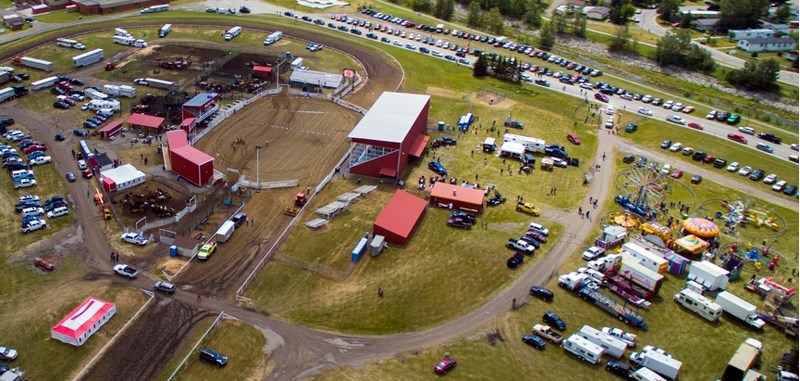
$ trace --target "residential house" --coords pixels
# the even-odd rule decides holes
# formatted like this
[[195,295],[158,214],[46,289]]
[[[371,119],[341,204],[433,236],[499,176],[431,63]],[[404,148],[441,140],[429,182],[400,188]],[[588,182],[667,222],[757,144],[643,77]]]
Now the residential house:
[[766,52],[785,52],[793,50],[796,48],[796,43],[794,39],[789,37],[759,37],[738,41],[737,47],[742,50],[749,53]]
[[595,6],[591,7],[585,7],[582,12],[587,18],[591,20],[602,21],[606,20],[610,16],[611,8],[603,6]]
[[24,25],[24,19],[17,14],[12,14],[3,16],[3,21],[6,27],[11,28],[9,29],[16,30],[21,29]]
[[694,29],[703,32],[713,32],[718,30],[717,24],[719,20],[715,18],[709,18],[707,19],[700,19],[692,20],[690,25]]
[[749,39],[759,37],[773,37],[776,32],[771,29],[763,28],[761,29],[757,29],[729,30],[729,35],[730,39],[734,41],[738,41],[744,39]]
[[794,51],[791,51],[786,54],[786,59],[789,61],[793,61],[791,62],[797,61],[798,57],[798,51],[796,50],[792,50]]

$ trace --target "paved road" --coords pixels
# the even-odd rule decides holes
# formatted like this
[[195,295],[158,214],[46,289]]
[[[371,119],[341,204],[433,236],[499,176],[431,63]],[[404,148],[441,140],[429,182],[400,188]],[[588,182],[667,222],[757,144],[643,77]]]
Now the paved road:
[[[669,31],[660,25],[656,21],[657,10],[643,10],[640,16],[641,23],[637,24],[640,28],[645,30],[658,36],[663,36]],[[701,44],[695,43],[708,51],[717,63],[723,66],[735,68],[743,68],[745,61],[735,56],[729,55],[723,52]],[[800,77],[797,72],[782,70],[779,75],[778,80],[782,83],[788,84],[797,87],[800,82]],[[698,7],[681,7],[682,10],[691,8],[695,9]],[[738,54],[747,54],[734,48],[733,50],[737,50]]]

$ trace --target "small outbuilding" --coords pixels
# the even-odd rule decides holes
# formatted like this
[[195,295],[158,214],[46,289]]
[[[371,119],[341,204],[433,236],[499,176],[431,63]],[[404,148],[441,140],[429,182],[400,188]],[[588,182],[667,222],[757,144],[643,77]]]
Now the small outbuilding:
[[405,245],[422,219],[426,210],[427,202],[403,190],[397,190],[376,219],[373,226],[373,236],[384,236],[386,242],[401,245]]
[[101,180],[104,189],[109,192],[117,191],[129,188],[145,182],[146,180],[146,175],[130,164],[126,164],[115,168],[103,171],[101,171]]
[[319,88],[328,88],[335,89],[339,87],[343,80],[343,76],[339,74],[330,73],[304,69],[295,69],[290,76],[290,85],[301,88],[305,91],[312,91]]
[[140,113],[134,113],[127,119],[127,123],[131,129],[144,131],[147,133],[158,133],[164,125],[165,118],[148,115]]
[[104,301],[94,297],[90,296],[55,325],[51,329],[51,337],[55,339],[74,346],[81,346],[116,313],[116,308],[115,304]]
[[110,170],[114,168],[114,162],[104,151],[103,153],[95,154],[89,158],[89,165],[93,168],[97,170],[104,171]]
[[3,21],[5,26],[13,30],[21,29],[24,25],[24,21],[22,17],[17,14],[11,14],[3,16]]
[[199,93],[182,105],[182,116],[185,121],[188,118],[196,118],[196,123],[200,123],[218,111],[219,107],[220,97],[218,93]]
[[446,207],[456,210],[462,210],[474,213],[481,213],[483,208],[484,195],[484,191],[479,189],[470,188],[458,185],[441,182],[436,182],[431,189],[430,205]]

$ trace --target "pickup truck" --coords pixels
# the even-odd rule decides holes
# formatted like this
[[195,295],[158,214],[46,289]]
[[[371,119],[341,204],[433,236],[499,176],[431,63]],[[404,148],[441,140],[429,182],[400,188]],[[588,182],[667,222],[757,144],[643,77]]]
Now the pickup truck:
[[559,344],[563,339],[562,335],[552,330],[548,325],[537,324],[532,327],[532,332],[537,335],[555,344]]
[[507,243],[507,247],[527,254],[533,254],[535,250],[534,246],[522,240],[519,240],[515,238],[510,238]]
[[122,276],[127,277],[131,279],[135,279],[138,275],[138,270],[129,266],[125,264],[118,264],[113,267],[113,271],[118,274]]
[[516,206],[516,210],[519,211],[535,216],[539,216],[541,211],[537,208],[531,203],[522,202],[518,202]]

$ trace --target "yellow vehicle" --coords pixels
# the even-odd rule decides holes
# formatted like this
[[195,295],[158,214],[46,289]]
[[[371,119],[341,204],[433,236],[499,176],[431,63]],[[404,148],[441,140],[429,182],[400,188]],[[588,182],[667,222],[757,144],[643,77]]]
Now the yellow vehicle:
[[540,210],[531,203],[522,202],[518,202],[516,206],[516,210],[519,211],[535,216],[539,216],[540,214]]
[[215,242],[211,242],[213,243],[204,244],[200,249],[196,257],[200,260],[206,260],[214,253],[217,248],[217,243]]
[[658,237],[665,242],[672,238],[672,233],[670,229],[662,225],[655,222],[650,221],[645,223],[641,225],[642,233],[654,235]]

